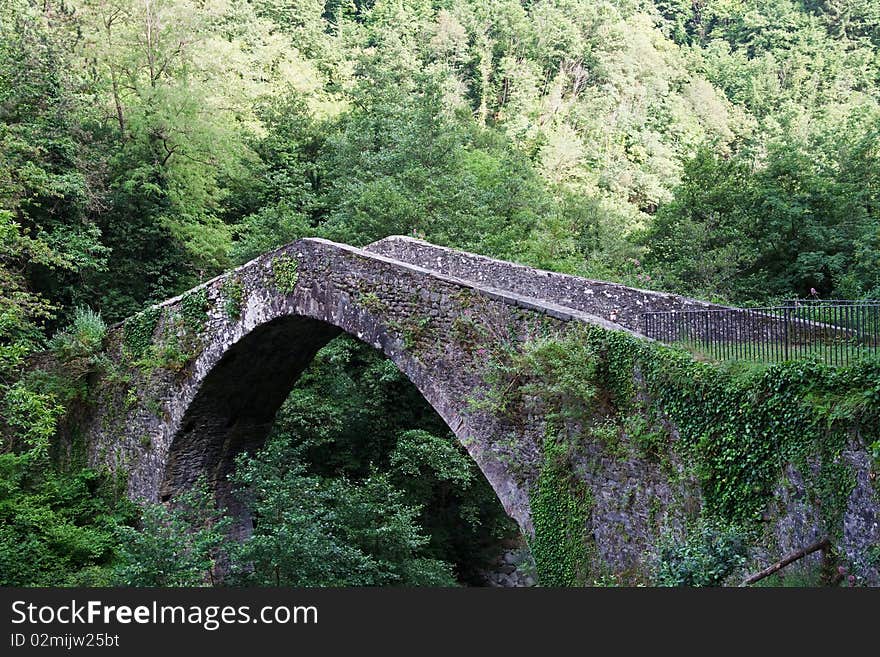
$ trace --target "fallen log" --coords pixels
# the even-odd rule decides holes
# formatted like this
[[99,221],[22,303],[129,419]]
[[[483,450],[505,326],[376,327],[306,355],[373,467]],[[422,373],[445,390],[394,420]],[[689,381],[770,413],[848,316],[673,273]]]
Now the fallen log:
[[825,550],[830,547],[830,543],[829,539],[825,538],[811,545],[792,553],[770,566],[746,578],[739,586],[747,586],[755,583],[780,570],[791,563],[819,550]]

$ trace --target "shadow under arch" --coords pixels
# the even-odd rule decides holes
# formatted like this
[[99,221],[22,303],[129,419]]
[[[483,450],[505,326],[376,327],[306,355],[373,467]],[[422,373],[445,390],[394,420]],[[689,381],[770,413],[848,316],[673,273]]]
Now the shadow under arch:
[[204,378],[194,398],[187,408],[171,443],[164,474],[159,489],[160,501],[166,501],[192,486],[200,476],[206,476],[218,499],[234,513],[242,511],[230,494],[227,478],[232,469],[237,454],[259,448],[270,432],[279,409],[318,351],[343,331],[325,322],[300,316],[283,316],[259,325],[229,347]]

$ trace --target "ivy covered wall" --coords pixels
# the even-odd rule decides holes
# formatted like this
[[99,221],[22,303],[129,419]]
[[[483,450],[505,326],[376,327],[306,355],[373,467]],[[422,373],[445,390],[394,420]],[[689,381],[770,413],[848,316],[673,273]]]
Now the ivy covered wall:
[[497,408],[513,422],[541,408],[547,420],[542,463],[530,491],[535,534],[531,543],[543,585],[622,583],[732,584],[785,554],[828,536],[833,548],[823,557],[816,553],[807,564],[829,580],[848,572],[856,583],[877,584],[880,561],[880,483],[877,476],[880,453],[880,363],[870,359],[844,369],[806,361],[773,365],[700,363],[689,352],[643,340],[623,332],[578,325],[561,338],[551,336],[496,350],[490,363],[483,407],[505,398]]

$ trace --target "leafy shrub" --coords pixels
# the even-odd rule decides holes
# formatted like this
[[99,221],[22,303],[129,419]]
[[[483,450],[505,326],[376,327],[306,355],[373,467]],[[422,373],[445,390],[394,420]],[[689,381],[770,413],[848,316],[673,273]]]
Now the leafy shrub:
[[746,539],[742,532],[734,526],[702,519],[692,527],[683,541],[667,536],[661,541],[656,576],[657,584],[663,586],[721,586],[725,579],[744,565],[747,547]]
[[224,516],[225,510],[215,510],[212,493],[203,479],[192,490],[180,496],[171,507],[160,504],[148,504],[143,510],[140,528],[121,526],[117,529],[120,555],[113,574],[118,584],[128,586],[201,586],[213,581],[215,561],[229,549],[230,539],[227,534],[231,520]]
[[274,586],[404,585],[413,586],[450,586],[455,584],[450,563],[432,557],[427,550],[429,540],[418,523],[419,507],[408,504],[404,493],[393,485],[388,475],[374,470],[363,480],[353,481],[345,477],[325,478],[307,473],[302,458],[302,448],[286,437],[273,438],[253,458],[245,454],[239,457],[233,480],[243,501],[258,520],[253,533],[233,557],[231,582],[236,584]]
[[116,527],[134,519],[134,505],[127,500],[118,480],[108,474],[89,469],[60,472],[30,454],[23,455],[8,453],[0,455],[0,586],[91,586],[108,584],[116,547]]
[[74,318],[70,326],[56,334],[49,343],[49,347],[59,359],[68,363],[80,359],[88,359],[94,357],[102,350],[107,334],[107,327],[100,314],[87,307],[78,307],[75,311]]
[[559,339],[541,338],[524,344],[521,351],[504,350],[494,359],[485,375],[487,386],[482,400],[473,400],[473,406],[501,414],[544,412],[550,420],[589,420],[595,407],[598,390],[596,381],[599,358],[593,346],[576,331]]
[[34,455],[45,456],[48,452],[50,439],[54,436],[58,420],[66,411],[55,394],[33,390],[22,380],[5,390],[0,407],[3,421],[9,431],[0,444],[5,450],[11,447],[33,451]]

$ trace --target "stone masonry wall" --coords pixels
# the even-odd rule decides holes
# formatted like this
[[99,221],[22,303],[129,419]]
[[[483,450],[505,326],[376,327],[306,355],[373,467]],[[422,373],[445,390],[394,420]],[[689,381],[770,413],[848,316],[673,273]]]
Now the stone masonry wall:
[[[512,449],[493,440],[514,431],[486,413],[470,410],[469,400],[480,394],[483,360],[476,355],[483,342],[503,339],[526,340],[532,332],[561,332],[572,320],[623,330],[619,325],[556,304],[468,282],[351,247],[309,238],[276,250],[157,307],[161,314],[151,338],[161,350],[175,340],[194,344],[188,361],[178,368],[136,366],[126,354],[125,338],[127,322],[112,329],[111,352],[126,375],[99,384],[103,397],[89,428],[92,461],[128,468],[131,494],[149,500],[168,499],[189,486],[203,473],[220,488],[236,454],[259,444],[267,434],[279,406],[316,351],[342,330],[374,346],[397,364],[451,428],[476,461],[508,511],[527,533],[530,529],[528,490],[533,473],[524,465],[513,472],[504,452]],[[195,294],[207,299],[203,324],[190,336],[178,320]],[[537,453],[542,427],[539,419],[526,431],[517,430],[518,453]],[[240,286],[242,299],[237,317],[229,316],[224,289]],[[279,270],[286,268],[297,272],[289,290],[279,281]]]
[[435,245],[409,237],[392,236],[370,245],[365,249],[408,263],[416,263],[440,273],[509,291],[529,297],[546,300],[615,322],[634,332],[644,333],[642,313],[649,312],[722,309],[726,307],[667,293],[638,289],[618,284],[588,279],[552,272],[538,270],[525,266]]

